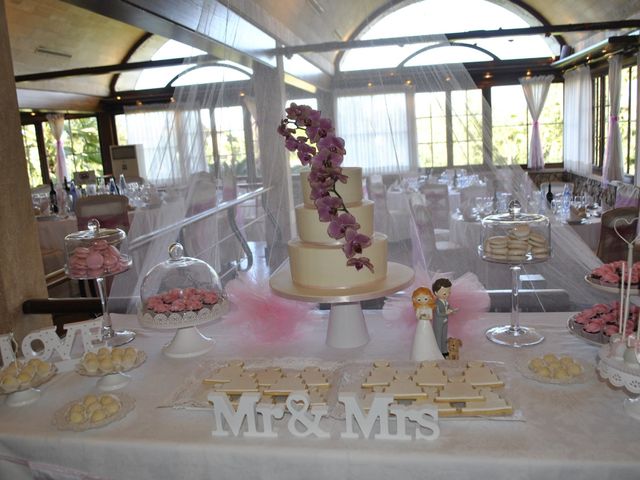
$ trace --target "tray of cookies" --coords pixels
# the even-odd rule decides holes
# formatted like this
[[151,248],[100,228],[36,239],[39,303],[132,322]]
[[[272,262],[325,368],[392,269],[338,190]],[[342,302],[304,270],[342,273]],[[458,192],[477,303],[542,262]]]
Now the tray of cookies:
[[547,353],[542,355],[533,356],[526,358],[521,358],[516,362],[516,366],[519,372],[526,378],[532,379],[542,383],[563,385],[583,383],[586,381],[586,370],[584,365],[579,360],[567,355],[558,355],[554,353]]
[[135,408],[135,400],[131,397],[125,394],[117,394],[109,393],[100,395],[90,394],[86,395],[82,398],[69,402],[55,412],[53,419],[53,424],[60,430],[69,430],[79,432],[102,427],[122,419]]

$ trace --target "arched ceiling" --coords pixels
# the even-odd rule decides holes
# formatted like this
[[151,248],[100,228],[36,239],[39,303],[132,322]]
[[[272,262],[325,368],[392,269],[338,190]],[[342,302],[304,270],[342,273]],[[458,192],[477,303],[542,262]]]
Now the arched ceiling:
[[[201,43],[203,35],[197,35],[199,6],[207,0],[52,0],[4,0],[15,75],[20,75],[117,64],[123,61],[134,45],[148,32],[189,43],[190,39]],[[284,45],[290,46],[348,40],[367,19],[386,8],[392,8],[402,2],[396,0],[223,0],[222,4],[265,31]],[[98,98],[108,95],[113,74],[61,78],[18,83],[18,95],[21,108],[90,110],[96,108]],[[553,25],[621,20],[640,17],[640,0],[533,0],[493,0],[502,4],[514,3],[534,10]],[[609,32],[596,37],[593,33],[569,33],[562,35],[567,42],[577,48],[613,33]],[[310,54],[306,57],[326,72],[332,72],[336,52]],[[216,47],[212,46],[209,51],[214,54]]]

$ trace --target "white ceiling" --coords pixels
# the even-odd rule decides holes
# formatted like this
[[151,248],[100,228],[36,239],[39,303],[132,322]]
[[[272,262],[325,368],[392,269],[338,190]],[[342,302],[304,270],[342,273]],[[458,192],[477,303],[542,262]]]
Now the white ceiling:
[[[15,75],[19,75],[117,64],[124,61],[128,52],[148,31],[168,37],[178,37],[186,31],[166,22],[161,25],[157,17],[128,16],[119,11],[119,7],[144,6],[178,23],[199,22],[198,3],[206,0],[111,0],[4,0]],[[224,0],[224,4],[286,45],[298,45],[348,40],[366,19],[382,9],[399,5],[399,0]],[[114,74],[70,77],[17,84],[20,108],[90,110],[96,107],[98,99],[109,94],[109,86]],[[621,20],[640,17],[640,0],[523,0],[518,3],[530,6],[552,25]],[[336,52],[309,55],[311,60],[328,73],[332,71]],[[565,41],[578,49],[583,47],[587,34],[564,34]],[[127,23],[93,12],[106,10],[112,17],[126,19]],[[39,48],[59,53],[38,53]],[[600,33],[603,39],[613,32]],[[597,39],[592,33],[588,44]],[[499,3],[508,4],[507,0],[493,0]]]

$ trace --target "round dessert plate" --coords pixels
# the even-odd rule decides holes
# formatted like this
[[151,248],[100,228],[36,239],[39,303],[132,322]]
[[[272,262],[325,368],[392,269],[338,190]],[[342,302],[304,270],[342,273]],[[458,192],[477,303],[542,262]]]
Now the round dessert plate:
[[8,406],[15,407],[24,406],[33,403],[39,399],[41,395],[41,391],[37,388],[50,380],[57,372],[57,368],[53,363],[47,375],[35,378],[30,384],[21,386],[14,390],[10,391],[6,389],[0,388],[0,394],[8,395],[5,402]]
[[68,417],[69,411],[73,405],[78,403],[80,400],[71,401],[55,412],[52,422],[59,430],[63,430],[79,432],[102,427],[122,419],[135,408],[135,400],[131,397],[125,394],[111,394],[119,399],[121,406],[120,410],[113,415],[108,417],[101,421],[97,422],[86,421],[82,423],[71,423]]
[[535,257],[530,255],[524,259],[516,261],[505,260],[497,259],[485,254],[482,246],[480,245],[478,248],[478,252],[481,259],[490,263],[510,265],[525,265],[542,263],[548,261],[552,255],[551,251],[546,257]]
[[541,355],[536,355],[532,356],[518,358],[516,362],[516,369],[526,378],[542,383],[560,385],[580,384],[586,382],[586,370],[583,363],[574,359],[574,362],[580,366],[582,371],[579,375],[572,376],[565,379],[558,379],[541,376],[529,368],[529,362],[535,358],[539,358]]
[[142,351],[138,351],[135,363],[129,368],[121,368],[112,372],[88,372],[82,363],[78,362],[76,369],[77,373],[84,376],[95,377],[100,377],[96,384],[99,389],[103,391],[113,391],[124,387],[131,381],[131,377],[124,373],[140,366],[146,359],[146,353]]
[[[585,281],[591,286],[602,291],[612,293],[620,293],[620,285],[604,282],[594,278],[589,275],[585,275]],[[640,289],[636,288],[631,288],[629,294],[632,295],[640,295]]]
[[575,335],[575,336],[580,338],[584,341],[593,345],[600,346],[607,343],[609,342],[599,342],[592,339],[586,337],[582,335],[582,329],[580,324],[575,323],[574,319],[576,318],[577,314],[573,314],[568,318],[567,323],[567,328],[571,334]]
[[85,376],[94,377],[102,377],[107,375],[111,375],[125,372],[129,371],[138,367],[145,362],[147,357],[144,351],[138,350],[135,363],[129,368],[122,368],[116,369],[112,372],[88,372],[85,368],[81,361],[77,363],[76,368],[76,372],[81,375]]

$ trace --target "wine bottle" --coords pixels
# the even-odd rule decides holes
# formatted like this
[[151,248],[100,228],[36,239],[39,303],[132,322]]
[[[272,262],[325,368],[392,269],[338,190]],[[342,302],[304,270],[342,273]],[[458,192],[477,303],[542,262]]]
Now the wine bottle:
[[50,200],[50,212],[54,214],[57,214],[59,210],[58,211],[57,198],[57,194],[52,180],[50,180],[50,190],[49,194]]
[[551,206],[554,196],[551,189],[551,183],[549,183],[548,186],[548,191],[546,194],[546,199],[549,206]]

